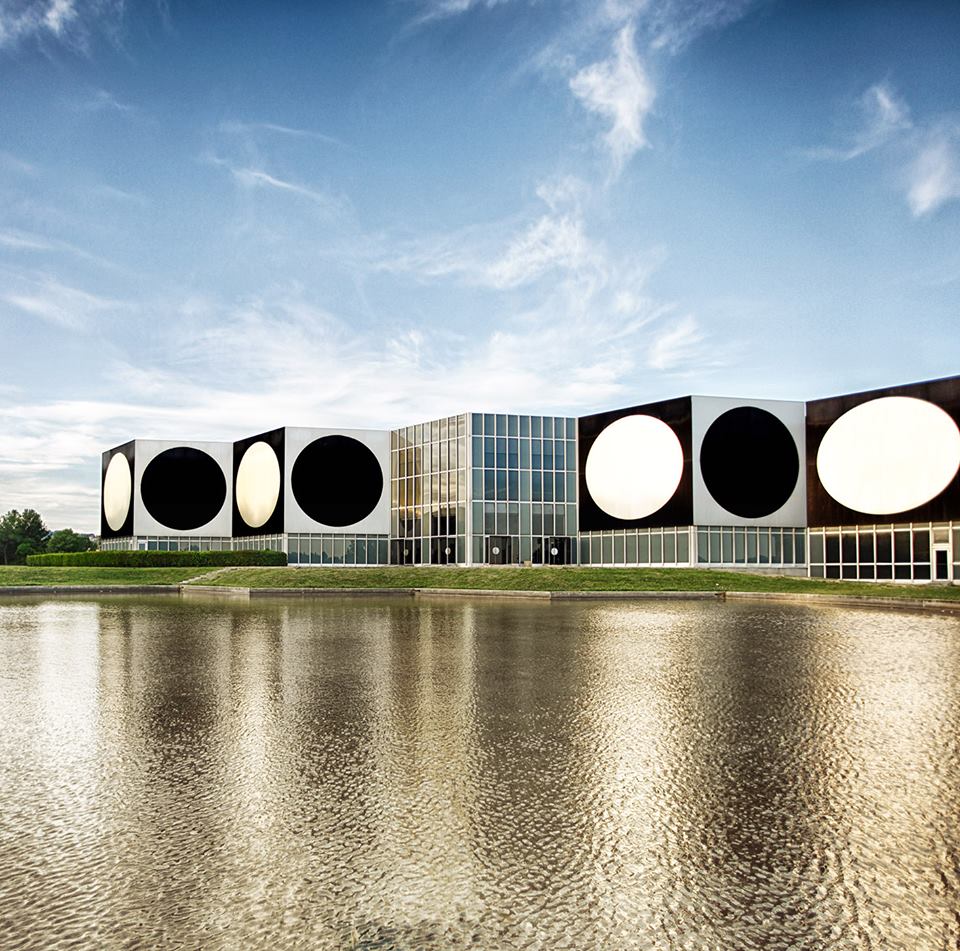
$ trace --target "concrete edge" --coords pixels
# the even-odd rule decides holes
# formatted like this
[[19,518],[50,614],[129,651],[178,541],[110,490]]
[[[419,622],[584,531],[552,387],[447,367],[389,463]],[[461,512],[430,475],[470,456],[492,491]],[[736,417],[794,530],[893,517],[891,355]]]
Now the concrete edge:
[[13,596],[79,595],[104,594],[142,595],[147,594],[180,594],[180,587],[177,583],[170,585],[44,585],[0,586],[0,597]]
[[949,600],[876,597],[863,595],[836,595],[813,593],[787,592],[751,592],[727,591],[726,596],[727,601],[738,600],[782,601],[824,605],[873,607],[914,610],[934,610],[960,613],[960,600],[956,601]]

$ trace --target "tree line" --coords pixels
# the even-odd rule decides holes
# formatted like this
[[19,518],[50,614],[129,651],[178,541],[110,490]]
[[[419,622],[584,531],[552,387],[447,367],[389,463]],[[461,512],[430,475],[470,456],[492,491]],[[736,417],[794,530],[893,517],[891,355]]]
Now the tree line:
[[97,547],[88,536],[66,529],[50,532],[39,513],[31,508],[23,511],[11,510],[0,517],[0,563],[6,565],[26,563],[27,556],[35,554],[85,551]]

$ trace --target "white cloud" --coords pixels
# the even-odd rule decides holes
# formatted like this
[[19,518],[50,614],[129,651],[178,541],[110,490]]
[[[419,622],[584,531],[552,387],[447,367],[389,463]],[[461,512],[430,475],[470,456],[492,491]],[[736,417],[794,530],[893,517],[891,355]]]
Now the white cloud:
[[421,4],[422,10],[416,22],[422,23],[457,16],[478,8],[491,9],[509,2],[511,0],[424,0]]
[[811,159],[846,161],[857,158],[886,144],[899,134],[912,128],[912,121],[908,105],[888,83],[878,83],[869,87],[857,101],[856,110],[858,114],[857,127],[850,135],[847,145],[840,147],[822,147],[806,150],[805,154]]
[[914,216],[919,217],[932,213],[948,201],[960,198],[960,126],[941,125],[927,136],[908,172],[907,201]]
[[123,0],[0,0],[0,48],[13,47],[24,40],[52,38],[83,47],[86,43],[91,29],[98,24],[109,24],[120,19],[123,12]]
[[272,189],[307,199],[332,216],[340,214],[345,210],[345,201],[338,196],[283,179],[258,168],[238,166],[226,160],[213,156],[207,156],[206,160],[211,164],[227,169],[235,182],[242,187],[248,189]]
[[0,295],[0,301],[22,312],[68,330],[78,331],[88,328],[92,318],[106,311],[113,310],[121,306],[121,302],[102,297],[61,283],[49,275],[35,278],[19,278],[19,288]]
[[594,256],[589,242],[584,233],[582,222],[575,218],[566,216],[544,215],[530,226],[527,230],[513,239],[504,255],[485,269],[484,277],[491,287],[502,289],[516,287],[534,281],[549,271],[556,269],[574,270],[590,262]]
[[345,143],[335,137],[311,130],[298,128],[269,122],[247,122],[236,120],[223,120],[217,127],[220,132],[231,135],[254,135],[260,132],[266,132],[289,137],[316,140],[342,147],[346,147]]
[[657,335],[650,345],[647,354],[646,365],[652,369],[663,371],[670,371],[687,369],[696,357],[705,338],[697,321],[691,314],[678,319],[674,324]]
[[615,175],[619,173],[635,152],[649,144],[644,129],[644,121],[652,108],[655,97],[655,89],[638,56],[634,44],[634,25],[629,23],[616,34],[611,57],[581,69],[569,82],[570,89],[585,108],[610,121],[610,127],[602,139],[609,152]]

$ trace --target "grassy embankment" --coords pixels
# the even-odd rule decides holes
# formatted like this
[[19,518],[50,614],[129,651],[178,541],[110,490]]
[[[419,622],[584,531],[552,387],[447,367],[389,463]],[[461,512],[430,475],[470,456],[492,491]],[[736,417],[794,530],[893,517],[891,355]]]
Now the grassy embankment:
[[404,567],[338,568],[334,567],[270,568],[237,568],[222,570],[209,579],[199,579],[196,583],[257,588],[286,588],[307,587],[330,588],[439,588],[565,591],[758,591],[923,599],[960,599],[960,588],[943,585],[901,585],[830,581],[700,569],[592,568],[587,567],[539,568],[446,568],[437,566],[426,568]]
[[205,569],[196,567],[168,568],[137,568],[0,566],[0,587],[19,586],[61,586],[144,585],[177,584],[203,573]]

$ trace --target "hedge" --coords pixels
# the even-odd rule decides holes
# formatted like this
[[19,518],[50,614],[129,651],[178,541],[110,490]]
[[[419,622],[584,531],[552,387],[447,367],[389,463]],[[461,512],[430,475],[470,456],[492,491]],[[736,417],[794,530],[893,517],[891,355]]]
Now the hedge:
[[27,564],[36,567],[52,566],[65,567],[205,567],[286,566],[288,556],[283,552],[263,550],[217,551],[143,551],[137,550],[99,551],[41,554],[27,556]]

